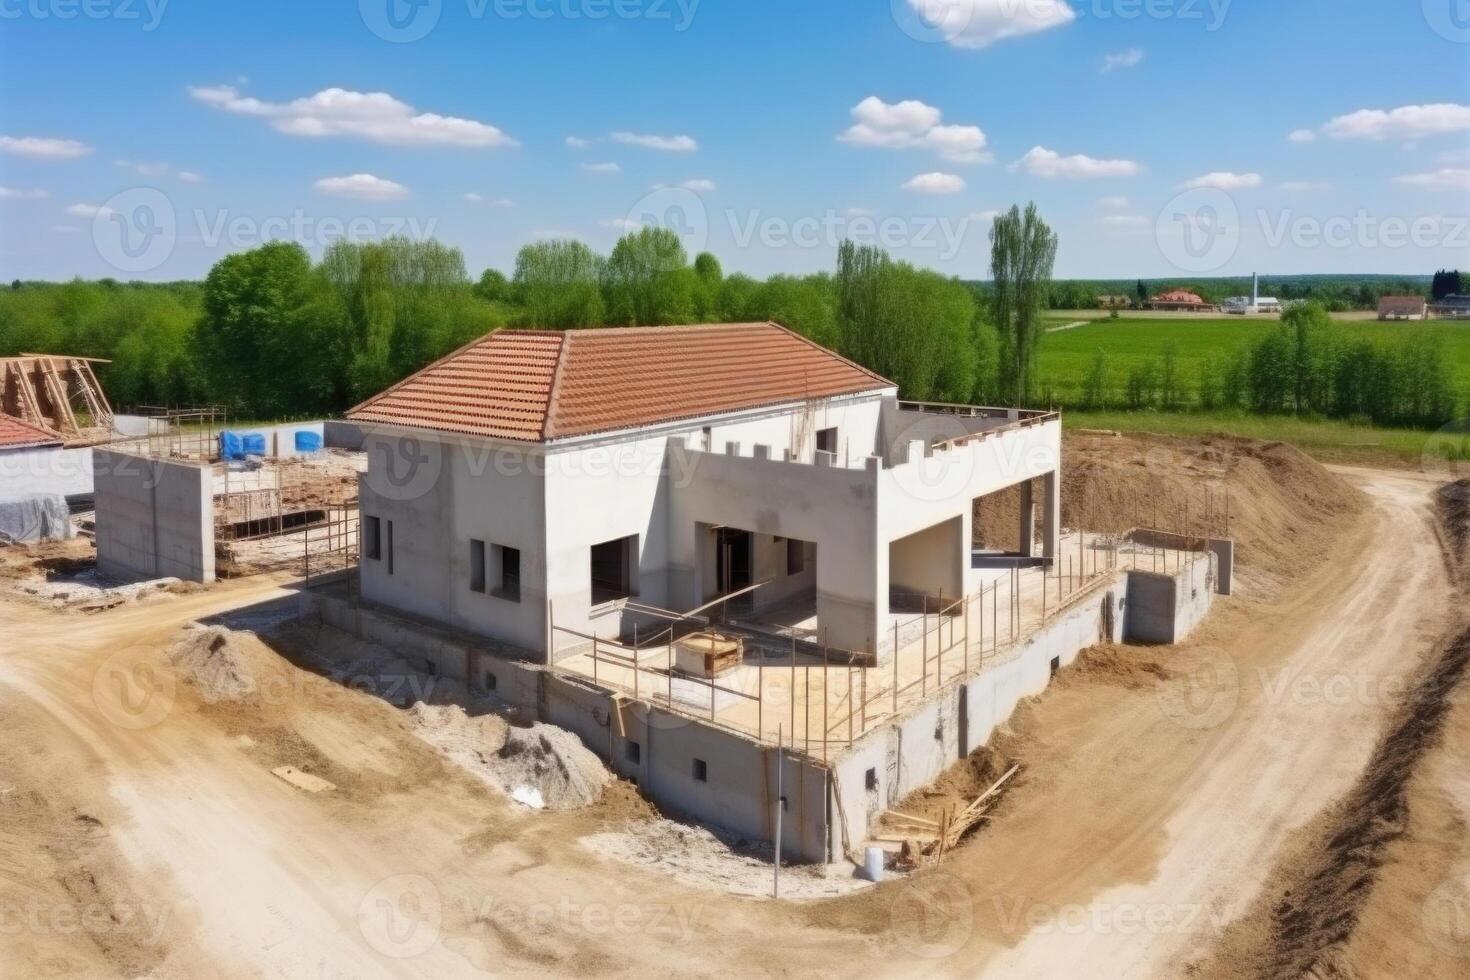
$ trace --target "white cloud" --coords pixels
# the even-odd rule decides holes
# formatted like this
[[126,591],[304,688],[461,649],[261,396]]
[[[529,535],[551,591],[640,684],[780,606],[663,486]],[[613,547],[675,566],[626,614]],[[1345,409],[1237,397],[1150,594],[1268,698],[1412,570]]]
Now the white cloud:
[[1154,229],[1154,221],[1145,216],[1126,214],[1104,216],[1101,221],[1104,226],[1112,230],[1122,232],[1136,232]]
[[314,186],[319,192],[332,196],[378,201],[397,200],[407,197],[409,192],[408,188],[396,182],[364,173],[347,176],[323,178],[315,182]]
[[1120,159],[1108,160],[1081,155],[1063,156],[1056,152],[1037,145],[1011,168],[1021,169],[1033,175],[1050,179],[1063,178],[1074,179],[1136,176],[1143,168],[1134,161]]
[[515,201],[506,198],[492,199],[488,199],[476,192],[469,192],[463,195],[463,200],[468,203],[478,205],[484,205],[499,208],[510,208],[515,206]]
[[186,183],[198,183],[202,182],[204,178],[196,172],[184,170],[186,171],[179,171],[176,175],[179,180]]
[[902,185],[904,190],[929,195],[949,195],[963,192],[967,184],[960,176],[937,172],[920,174]]
[[1181,187],[1186,190],[1206,188],[1227,191],[1239,190],[1259,187],[1263,182],[1262,176],[1257,173],[1213,172],[1185,182]]
[[1436,155],[1437,162],[1445,164],[1451,164],[1470,163],[1470,148],[1452,151],[1444,151]]
[[941,111],[920,101],[910,100],[889,104],[875,96],[868,96],[852,109],[853,125],[837,138],[853,146],[888,149],[926,148],[936,151],[946,160],[964,163],[986,163],[994,159],[987,150],[987,137],[979,127],[971,125],[943,125]]
[[0,200],[39,200],[49,198],[49,194],[46,190],[40,189],[24,190],[0,186]]
[[1315,181],[1285,181],[1279,186],[1282,191],[1305,193],[1329,191],[1332,187],[1331,183]]
[[1446,168],[1434,172],[1401,176],[1394,179],[1396,184],[1439,190],[1470,190],[1470,169]]
[[590,140],[573,135],[566,137],[565,142],[566,146],[572,149],[578,150],[588,148],[591,144]]
[[77,203],[66,208],[65,213],[71,216],[87,219],[94,219],[100,217],[108,217],[115,213],[110,209],[104,206],[84,203]]
[[970,220],[979,222],[985,224],[992,224],[996,218],[1000,216],[1002,212],[998,210],[983,210],[969,215]]
[[517,146],[517,142],[493,125],[463,118],[416,112],[413,107],[384,92],[365,93],[333,87],[287,103],[272,103],[241,95],[233,86],[195,86],[188,89],[192,98],[226,112],[266,119],[278,131],[290,135],[312,138],[335,137],[355,138],[377,143],[397,145],[480,147]]
[[48,160],[62,160],[79,158],[92,152],[92,147],[76,140],[38,137],[22,137],[0,136],[0,152],[31,159]]
[[644,226],[641,222],[626,218],[619,218],[599,222],[599,226],[612,230],[625,233],[635,232],[641,230]]
[[1098,202],[1099,207],[1110,210],[1121,210],[1127,208],[1129,204],[1129,200],[1126,196],[1120,195],[1114,195],[1101,198]]
[[614,174],[622,172],[619,164],[615,162],[603,162],[601,163],[590,163],[581,165],[583,170],[590,173],[607,174]]
[[1392,140],[1406,140],[1458,132],[1470,131],[1470,105],[1451,104],[1406,105],[1389,111],[1366,109],[1334,118],[1321,128],[1332,139]]
[[[717,186],[713,180],[702,178],[688,179],[674,186],[678,188],[696,193],[707,193],[715,191]],[[655,184],[652,189],[657,190],[667,189],[669,185],[663,184]]]
[[619,143],[663,152],[680,153],[689,153],[697,151],[698,145],[694,139],[686,135],[667,137],[626,132],[615,132],[610,135],[612,140]]
[[1290,142],[1302,144],[1315,142],[1317,138],[1316,133],[1309,129],[1298,129],[1291,132],[1287,137]]
[[1102,73],[1110,73],[1120,68],[1127,68],[1136,67],[1144,58],[1144,51],[1138,47],[1117,53],[1112,53],[1105,55],[1101,69]]
[[1064,25],[1076,19],[1076,12],[1063,0],[911,0],[907,0],[908,5],[923,23],[937,32],[953,46],[970,49],[981,49],[1001,40],[1028,35]]

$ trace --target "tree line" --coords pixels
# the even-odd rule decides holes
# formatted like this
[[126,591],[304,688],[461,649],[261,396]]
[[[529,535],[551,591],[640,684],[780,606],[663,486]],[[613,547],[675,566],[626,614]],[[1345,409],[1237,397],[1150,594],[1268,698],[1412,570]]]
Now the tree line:
[[1287,309],[1275,330],[1232,355],[1207,357],[1194,377],[1186,377],[1179,365],[1177,350],[1168,346],[1159,356],[1131,364],[1122,374],[1121,389],[1106,352],[1099,349],[1086,376],[1076,407],[1094,410],[1110,408],[1180,410],[1238,409],[1264,414],[1291,414],[1370,422],[1382,426],[1435,427],[1454,417],[1457,406],[1455,388],[1446,365],[1442,342],[1433,335],[1409,332],[1391,340],[1343,337],[1321,304],[1307,303]]
[[1129,367],[1120,379],[1100,350],[1077,400],[1059,398],[1038,369],[1044,311],[1055,304],[1060,284],[1051,281],[1058,239],[1033,206],[999,215],[991,229],[990,281],[961,281],[896,260],[879,248],[843,242],[832,273],[766,278],[726,273],[708,252],[690,259],[676,233],[651,227],[625,235],[605,257],[576,240],[538,241],[521,248],[510,276],[491,268],[472,281],[460,251],[436,241],[393,238],[373,243],[335,242],[316,262],[296,243],[273,243],[222,258],[201,283],[142,284],[117,282],[17,283],[0,292],[0,354],[50,350],[109,359],[102,379],[117,407],[221,405],[238,418],[284,418],[339,413],[450,351],[496,328],[588,329],[624,325],[775,321],[896,381],[905,398],[945,402],[1082,407],[1233,408],[1365,418],[1381,424],[1437,425],[1453,415],[1454,397],[1440,351],[1434,341],[1409,334],[1395,345],[1343,340],[1331,327],[1325,303],[1315,301],[1289,310],[1278,331],[1237,356],[1212,359],[1198,377],[1185,377],[1174,350]]

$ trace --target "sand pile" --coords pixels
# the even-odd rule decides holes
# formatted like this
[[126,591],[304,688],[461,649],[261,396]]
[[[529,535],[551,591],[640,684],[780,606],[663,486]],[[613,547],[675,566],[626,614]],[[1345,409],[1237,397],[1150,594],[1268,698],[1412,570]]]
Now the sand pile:
[[[578,840],[583,847],[601,857],[618,860],[665,875],[683,884],[736,895],[770,896],[773,876],[772,847],[665,819],[632,822],[617,830],[593,834]],[[836,897],[869,887],[869,883],[855,876],[850,865],[838,864],[829,869],[821,865],[783,865],[781,873],[781,897],[788,900],[809,900]]]
[[186,629],[184,636],[168,651],[168,664],[182,677],[195,687],[207,702],[242,701],[256,691],[256,680],[245,656],[230,631],[220,627],[196,627]]
[[519,802],[535,809],[566,810],[590,805],[598,801],[613,778],[600,760],[571,732],[537,722],[526,728],[512,727],[495,714],[470,715],[460,705],[430,705],[418,702],[409,711],[412,730],[451,760]]
[[[1249,577],[1279,578],[1315,561],[1334,538],[1321,532],[1343,515],[1363,507],[1361,494],[1291,445],[1220,436],[1190,441],[1159,436],[1115,437],[1067,434],[1062,493],[1062,522],[1065,527],[1116,533],[1140,526],[1219,537],[1227,536],[1226,487],[1229,492],[1228,535],[1236,540],[1237,558]],[[1014,491],[981,501],[976,510],[976,540],[1010,549],[1015,546],[1019,497]],[[1039,480],[1035,490],[1038,506],[1042,499]]]

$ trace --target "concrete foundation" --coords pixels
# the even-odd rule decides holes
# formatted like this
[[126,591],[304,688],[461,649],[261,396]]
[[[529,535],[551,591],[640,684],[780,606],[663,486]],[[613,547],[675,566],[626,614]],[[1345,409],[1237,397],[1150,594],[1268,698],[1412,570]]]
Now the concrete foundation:
[[174,577],[193,582],[213,582],[215,575],[213,487],[208,465],[147,458],[100,448],[93,450],[96,463],[96,543],[99,572],[121,578],[149,578]]
[[[876,817],[983,745],[1023,699],[1043,693],[1053,675],[1094,644],[1171,631],[1176,641],[1195,625],[1211,605],[1210,586],[1217,581],[1216,559],[1209,553],[1172,574],[1121,571],[1075,599],[997,661],[992,660],[836,752],[826,763],[785,750],[780,795],[785,798],[783,853],[793,859],[825,863],[849,855],[865,839]],[[483,638],[436,629],[386,609],[362,606],[326,589],[303,593],[303,613],[424,662],[437,674],[464,679],[575,733],[619,774],[636,781],[645,794],[663,809],[752,839],[769,842],[774,835],[776,747],[741,734],[595,685],[592,681],[532,662],[538,656],[528,650],[487,647]]]

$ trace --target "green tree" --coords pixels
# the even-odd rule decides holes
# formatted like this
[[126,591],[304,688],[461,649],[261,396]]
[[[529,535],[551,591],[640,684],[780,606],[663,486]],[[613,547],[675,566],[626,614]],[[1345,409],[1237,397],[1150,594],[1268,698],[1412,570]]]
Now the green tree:
[[601,290],[601,282],[604,260],[584,244],[573,240],[555,240],[525,245],[519,252],[513,279],[516,300],[521,308],[518,325],[551,329],[562,329],[601,326],[605,321],[605,310]]
[[1033,398],[1036,380],[1035,363],[1043,334],[1041,312],[1053,270],[1058,243],[1057,237],[1043,221],[1034,203],[1023,213],[1018,206],[996,219],[991,232],[991,270],[994,287],[993,318],[999,336],[999,378],[1003,396],[1013,405],[1025,404]]
[[622,238],[615,246],[604,269],[604,294],[609,323],[624,325],[664,325],[688,322],[694,314],[696,275],[689,267],[687,255],[678,234],[668,228],[646,227]]
[[1099,347],[1096,351],[1084,384],[1083,403],[1088,410],[1097,410],[1103,408],[1106,403],[1108,387],[1108,362],[1105,350]]

